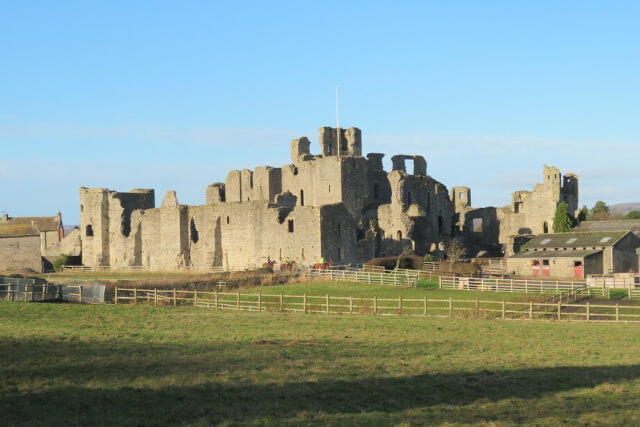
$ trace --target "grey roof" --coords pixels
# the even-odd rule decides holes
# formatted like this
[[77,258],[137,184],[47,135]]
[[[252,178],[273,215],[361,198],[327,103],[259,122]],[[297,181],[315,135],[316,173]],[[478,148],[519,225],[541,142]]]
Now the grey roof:
[[59,230],[60,226],[60,218],[56,216],[52,216],[50,217],[9,217],[7,224],[12,225],[35,224],[40,231],[55,231]]
[[534,258],[585,258],[592,255],[602,252],[602,249],[598,249],[594,250],[557,250],[527,251],[512,256],[509,258],[525,258],[529,259]]
[[591,232],[595,231],[602,232],[608,231],[629,230],[640,235],[640,220],[612,220],[608,221],[585,221],[580,223],[574,230],[577,232]]
[[12,237],[35,236],[40,236],[40,232],[38,228],[35,224],[27,223],[29,224],[0,224],[0,237]]
[[611,246],[631,231],[626,230],[624,231],[594,232],[576,232],[564,233],[544,234],[538,235],[522,247],[528,250],[535,248],[587,248]]

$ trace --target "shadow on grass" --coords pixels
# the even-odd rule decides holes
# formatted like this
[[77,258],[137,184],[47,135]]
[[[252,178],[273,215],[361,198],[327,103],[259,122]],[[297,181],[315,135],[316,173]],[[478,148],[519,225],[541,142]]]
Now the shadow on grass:
[[[339,419],[364,422],[365,414],[377,413],[388,422],[390,417],[396,421],[419,416],[415,421],[443,422],[448,421],[481,422],[494,420],[526,422],[542,417],[567,417],[567,407],[548,405],[531,412],[514,409],[503,414],[486,408],[487,401],[495,403],[504,399],[532,400],[562,392],[605,385],[611,387],[640,378],[640,365],[581,367],[571,366],[547,368],[426,374],[408,376],[343,379],[340,375],[315,382],[299,381],[306,376],[303,368],[284,370],[277,382],[261,381],[260,370],[283,359],[306,356],[297,350],[275,346],[234,343],[189,346],[188,350],[182,346],[109,343],[52,342],[40,340],[32,342],[0,342],[0,357],[11,362],[0,366],[0,408],[4,425],[23,424],[140,425],[191,423],[212,424],[224,422],[251,423],[256,420],[276,422],[287,419],[303,423],[320,414],[318,421],[335,422]],[[598,408],[634,409],[637,405],[638,392],[603,397],[583,392],[572,397],[571,414],[576,416]],[[234,381],[233,375],[252,370],[257,372],[252,381]],[[175,378],[173,385],[167,385],[166,376]],[[220,375],[224,371],[226,380],[222,381]]]

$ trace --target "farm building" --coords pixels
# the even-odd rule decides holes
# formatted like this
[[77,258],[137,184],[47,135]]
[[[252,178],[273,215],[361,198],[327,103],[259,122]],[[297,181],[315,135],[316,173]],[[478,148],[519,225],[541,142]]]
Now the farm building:
[[638,271],[638,258],[636,250],[640,247],[640,237],[628,231],[588,232],[577,232],[539,235],[524,245],[521,252],[507,259],[507,268],[510,273],[525,276],[547,276],[561,278],[572,277],[583,278],[591,274],[606,274]]
[[0,223],[0,272],[28,268],[36,272],[42,272],[41,239],[41,233],[37,226],[33,224],[12,224]]

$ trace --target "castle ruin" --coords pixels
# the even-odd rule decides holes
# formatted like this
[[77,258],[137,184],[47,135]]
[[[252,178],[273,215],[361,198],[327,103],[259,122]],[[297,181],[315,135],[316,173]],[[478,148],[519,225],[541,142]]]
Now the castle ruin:
[[[363,158],[361,132],[358,128],[341,129],[322,127],[319,131],[320,154],[311,154],[311,142],[305,137],[291,141],[291,163],[282,167],[259,166],[254,170],[229,171],[224,183],[212,183],[206,189],[205,204],[200,206],[180,205],[174,190],[166,193],[160,207],[156,207],[154,189],[136,189],[126,192],[117,192],[102,188],[80,188],[82,244],[82,258],[84,266],[136,267],[153,270],[204,269],[215,267],[226,269],[242,269],[262,265],[269,258],[282,262],[287,257],[299,264],[314,264],[322,257],[338,262],[362,262],[377,257],[397,255],[408,249],[420,254],[426,254],[434,244],[458,236],[483,244],[503,243],[508,236],[524,230],[538,231],[542,219],[550,225],[557,202],[567,195],[572,209],[577,208],[577,181],[567,175],[564,187],[556,185],[561,178],[556,168],[549,168],[550,178],[530,193],[521,192],[511,208],[471,209],[470,204],[470,189],[456,186],[450,195],[446,186],[427,175],[427,163],[423,156],[396,155],[392,157],[392,172],[385,172],[382,161],[384,154],[371,152]],[[475,218],[483,218],[483,227],[480,235],[467,224],[474,224]],[[407,161],[413,163],[412,173],[407,172]]]

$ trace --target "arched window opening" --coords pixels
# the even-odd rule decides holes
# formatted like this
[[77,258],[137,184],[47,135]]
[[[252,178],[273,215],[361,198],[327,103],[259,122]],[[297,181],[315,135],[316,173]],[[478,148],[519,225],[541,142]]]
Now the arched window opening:
[[548,223],[545,221],[543,224],[543,233],[547,234],[549,231]]
[[86,226],[85,235],[88,237],[93,237],[94,235],[92,227],[92,225],[88,225]]
[[304,190],[300,190],[300,206],[304,206]]
[[397,240],[401,241],[402,239],[402,233],[399,229],[397,232]]
[[293,233],[294,231],[294,221],[293,219],[289,219],[288,222],[288,231],[289,233]]

